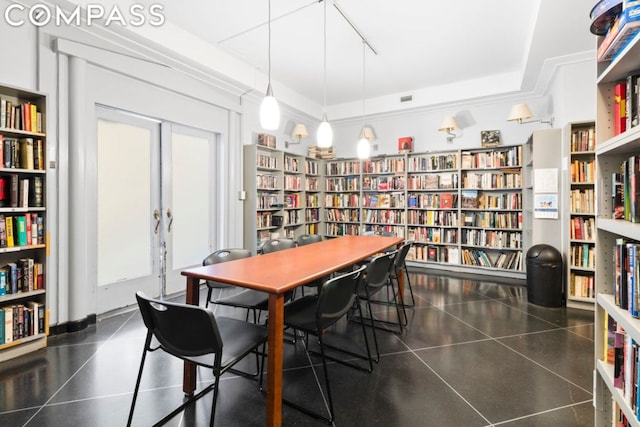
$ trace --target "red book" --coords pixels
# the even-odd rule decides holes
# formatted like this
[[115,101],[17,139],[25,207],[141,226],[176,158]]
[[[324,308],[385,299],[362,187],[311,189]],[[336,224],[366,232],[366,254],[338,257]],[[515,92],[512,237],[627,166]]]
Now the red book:
[[614,92],[614,135],[618,135],[622,133],[626,130],[626,82],[620,82],[615,85]]
[[442,193],[441,195],[440,193],[439,207],[442,209],[451,209],[453,206],[453,194],[451,193]]

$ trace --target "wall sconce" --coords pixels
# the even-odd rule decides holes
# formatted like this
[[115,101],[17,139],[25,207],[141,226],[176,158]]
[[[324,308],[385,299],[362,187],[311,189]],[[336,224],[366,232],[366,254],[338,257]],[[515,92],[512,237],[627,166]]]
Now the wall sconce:
[[292,132],[291,136],[298,139],[297,142],[291,142],[285,141],[285,147],[288,148],[290,144],[300,144],[302,138],[304,138],[308,136],[308,131],[305,125],[300,123],[296,124]]
[[528,105],[524,103],[520,104],[517,104],[511,107],[511,109],[507,121],[516,121],[520,124],[530,123],[537,122],[548,124],[550,124],[550,127],[553,127],[554,118],[552,117],[547,121],[541,120],[539,119],[524,121],[533,117],[533,115]]
[[369,126],[364,126],[361,131],[360,135],[360,139],[365,139],[370,142],[374,142],[377,138],[375,132],[373,128]]
[[456,135],[453,131],[459,128],[453,116],[449,116],[444,118],[438,130],[447,134],[447,143],[453,143],[453,139],[460,137],[462,135]]

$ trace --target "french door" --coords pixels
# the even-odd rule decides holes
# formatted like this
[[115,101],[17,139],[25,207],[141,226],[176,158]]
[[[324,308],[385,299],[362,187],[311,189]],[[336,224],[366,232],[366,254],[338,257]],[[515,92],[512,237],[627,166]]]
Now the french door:
[[97,192],[97,242],[96,270],[97,278],[97,312],[101,313],[135,303],[135,291],[142,290],[151,296],[162,296],[183,290],[186,282],[180,274],[181,270],[198,265],[212,251],[214,244],[214,188],[215,134],[104,107],[97,107],[97,168],[96,172]]

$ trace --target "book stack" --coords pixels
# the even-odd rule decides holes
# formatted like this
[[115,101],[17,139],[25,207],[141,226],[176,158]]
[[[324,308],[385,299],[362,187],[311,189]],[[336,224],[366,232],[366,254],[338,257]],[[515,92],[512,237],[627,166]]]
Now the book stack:
[[[622,7],[612,8],[601,7],[606,3],[612,3],[612,0],[601,0],[593,9],[591,15],[594,22],[600,21],[604,24],[599,27],[596,34],[604,35],[602,40],[597,49],[597,62],[613,61],[618,55],[637,34],[640,30],[640,1],[636,0],[628,0],[618,1],[615,3],[622,3]],[[608,19],[604,20],[605,15]],[[592,24],[592,32],[594,28]]]

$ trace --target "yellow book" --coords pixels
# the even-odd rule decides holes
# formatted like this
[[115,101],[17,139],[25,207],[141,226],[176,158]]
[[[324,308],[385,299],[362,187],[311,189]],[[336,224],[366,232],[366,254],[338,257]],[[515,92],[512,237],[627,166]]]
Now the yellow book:
[[13,247],[15,246],[14,242],[13,227],[13,217],[9,216],[5,218],[6,229],[7,243],[7,247]]
[[33,132],[38,132],[42,131],[38,128],[37,113],[37,106],[34,104],[30,104],[30,110],[31,130]]

